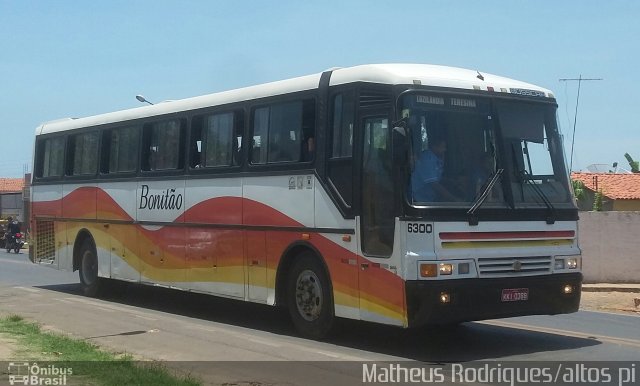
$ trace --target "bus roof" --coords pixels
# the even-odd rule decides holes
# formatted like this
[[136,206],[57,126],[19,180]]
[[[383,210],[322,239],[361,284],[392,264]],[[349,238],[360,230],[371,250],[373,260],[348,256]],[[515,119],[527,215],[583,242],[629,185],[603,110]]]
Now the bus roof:
[[[358,82],[366,82],[382,84],[418,84],[430,86],[473,90],[474,89],[504,91],[513,89],[534,91],[542,93],[546,96],[550,95],[550,91],[528,83],[473,70],[444,66],[421,64],[371,64],[344,68],[333,69],[329,85],[337,85]],[[310,75],[195,97],[81,118],[66,118],[44,123],[36,128],[36,135],[44,134],[156,116],[178,112],[192,110],[270,96],[317,89],[322,73]]]

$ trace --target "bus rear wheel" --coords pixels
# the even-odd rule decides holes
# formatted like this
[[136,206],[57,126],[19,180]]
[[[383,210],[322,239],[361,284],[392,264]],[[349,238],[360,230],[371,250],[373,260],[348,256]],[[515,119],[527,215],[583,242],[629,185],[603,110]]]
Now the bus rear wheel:
[[98,262],[96,250],[93,241],[88,239],[83,242],[80,253],[79,275],[83,294],[90,297],[94,297],[98,295],[101,287],[101,279],[98,275]]
[[288,309],[293,323],[297,331],[303,336],[314,339],[321,339],[329,333],[335,320],[331,288],[329,278],[321,264],[312,253],[303,253],[297,257],[290,271],[287,289],[288,297]]

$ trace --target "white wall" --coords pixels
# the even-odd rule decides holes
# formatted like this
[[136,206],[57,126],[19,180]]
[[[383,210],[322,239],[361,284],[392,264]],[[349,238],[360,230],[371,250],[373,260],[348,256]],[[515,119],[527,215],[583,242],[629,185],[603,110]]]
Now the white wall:
[[580,212],[579,231],[579,244],[582,250],[584,282],[589,283],[640,283],[640,212],[619,212]]

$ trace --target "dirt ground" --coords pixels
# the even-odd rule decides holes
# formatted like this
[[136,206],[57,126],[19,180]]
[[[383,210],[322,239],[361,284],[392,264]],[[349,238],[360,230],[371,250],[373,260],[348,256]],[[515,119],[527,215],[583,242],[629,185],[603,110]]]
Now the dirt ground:
[[593,292],[583,291],[581,295],[581,302],[580,309],[583,310],[618,313],[634,315],[640,316],[640,293],[634,292],[619,292],[615,291],[609,292]]

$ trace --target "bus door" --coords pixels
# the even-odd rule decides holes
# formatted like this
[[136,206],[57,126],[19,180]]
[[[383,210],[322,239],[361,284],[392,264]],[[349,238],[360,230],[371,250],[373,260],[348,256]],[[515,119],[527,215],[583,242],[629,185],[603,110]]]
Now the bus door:
[[394,210],[394,191],[392,171],[392,153],[389,115],[385,110],[385,114],[365,116],[359,121],[362,130],[361,195],[360,236],[359,279],[360,311],[362,319],[393,324],[403,324],[404,300],[402,281],[395,273],[399,268],[391,258],[394,247],[395,221]]

